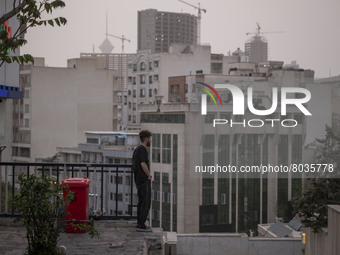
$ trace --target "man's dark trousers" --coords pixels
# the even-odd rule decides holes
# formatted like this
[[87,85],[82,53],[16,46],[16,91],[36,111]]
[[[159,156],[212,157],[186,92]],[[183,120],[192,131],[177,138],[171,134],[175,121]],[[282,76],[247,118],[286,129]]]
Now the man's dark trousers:
[[137,223],[142,225],[145,224],[151,205],[151,180],[147,180],[137,188],[138,192],[138,196],[137,215]]

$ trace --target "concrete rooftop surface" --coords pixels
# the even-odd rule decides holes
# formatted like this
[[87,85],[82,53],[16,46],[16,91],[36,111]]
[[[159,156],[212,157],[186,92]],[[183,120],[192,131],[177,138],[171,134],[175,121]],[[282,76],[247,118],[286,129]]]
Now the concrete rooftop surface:
[[[161,253],[161,239],[162,233],[160,229],[155,229],[151,232],[137,232],[135,227],[136,225],[136,221],[130,221],[122,220],[112,221],[107,220],[103,221],[94,221],[94,227],[100,232],[100,238],[95,238],[91,239],[87,233],[76,234],[62,233],[58,245],[62,245],[66,247],[67,255],[88,255],[86,254],[107,255],[115,254],[124,255],[147,254],[157,255]],[[0,255],[23,255],[27,244],[25,236],[27,230],[21,225],[13,224],[13,219],[9,218],[0,219]]]

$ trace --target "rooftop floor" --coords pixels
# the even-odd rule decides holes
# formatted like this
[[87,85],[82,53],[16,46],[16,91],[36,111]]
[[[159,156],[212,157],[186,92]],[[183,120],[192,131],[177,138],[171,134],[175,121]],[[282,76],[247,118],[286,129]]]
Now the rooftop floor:
[[[153,232],[137,232],[135,228],[136,224],[136,221],[94,221],[94,227],[100,232],[100,238],[91,239],[88,234],[72,234],[62,233],[61,238],[58,244],[66,247],[68,255],[82,255],[93,254],[100,255],[115,254],[124,255],[147,254],[161,254],[161,248],[160,239],[162,234],[159,229],[153,229]],[[27,243],[25,237],[26,231],[24,227],[12,224],[12,219],[0,219],[0,254],[5,255],[21,255],[24,253]]]

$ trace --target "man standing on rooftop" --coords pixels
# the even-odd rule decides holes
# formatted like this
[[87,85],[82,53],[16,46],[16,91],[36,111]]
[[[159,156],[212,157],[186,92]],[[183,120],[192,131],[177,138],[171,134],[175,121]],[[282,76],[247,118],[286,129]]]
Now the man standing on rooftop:
[[151,178],[149,161],[148,152],[146,148],[151,145],[152,135],[150,131],[146,130],[142,130],[139,134],[141,144],[134,150],[132,161],[132,167],[134,174],[134,178],[137,189],[138,196],[137,215],[137,231],[151,231],[152,229],[145,225],[146,220],[150,209],[151,203]]

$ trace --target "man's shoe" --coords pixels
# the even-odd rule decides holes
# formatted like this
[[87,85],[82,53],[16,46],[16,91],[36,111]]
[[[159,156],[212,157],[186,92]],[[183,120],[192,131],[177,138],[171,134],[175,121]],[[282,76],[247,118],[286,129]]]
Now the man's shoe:
[[152,230],[152,229],[144,224],[143,225],[139,224],[137,226],[137,231],[144,232],[151,232]]

